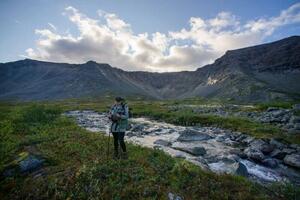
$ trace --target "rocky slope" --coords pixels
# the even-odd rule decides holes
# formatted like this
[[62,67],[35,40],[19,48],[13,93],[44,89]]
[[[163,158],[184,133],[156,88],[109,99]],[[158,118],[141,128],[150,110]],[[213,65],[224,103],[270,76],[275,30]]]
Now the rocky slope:
[[181,98],[198,96],[212,98],[220,98],[244,101],[264,101],[276,99],[300,99],[300,85],[297,80],[300,76],[300,36],[294,36],[276,42],[240,49],[229,51],[223,56],[217,60],[212,64],[199,68],[195,71],[190,71],[167,73],[133,72],[128,72],[112,67],[107,64],[100,64],[92,61],[82,64],[53,63],[31,60],[27,59],[14,62],[0,64],[0,99],[43,100],[99,96],[107,94],[136,95],[144,96],[161,99],[168,98]]

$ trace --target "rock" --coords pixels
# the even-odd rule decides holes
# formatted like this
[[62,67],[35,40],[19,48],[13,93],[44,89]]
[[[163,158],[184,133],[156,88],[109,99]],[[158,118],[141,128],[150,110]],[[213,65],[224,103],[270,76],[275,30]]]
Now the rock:
[[235,161],[236,162],[240,160],[240,157],[237,155],[228,155],[227,158]]
[[299,131],[300,129],[300,123],[299,122],[295,124],[294,125],[294,129]]
[[232,147],[237,146],[240,144],[238,142],[234,141],[233,141],[229,138],[227,138],[224,142],[225,144],[229,146],[234,146]]
[[289,147],[296,150],[299,149],[300,151],[300,145],[295,144],[291,144]]
[[203,164],[203,165],[207,165],[207,161],[202,157],[196,157],[194,160]]
[[240,134],[235,140],[235,141],[240,142],[246,138],[247,136],[243,134]]
[[271,168],[276,168],[278,166],[279,162],[275,159],[272,158],[268,158],[262,161],[263,166],[264,165]]
[[298,168],[300,168],[300,154],[293,154],[285,156],[284,161],[285,164]]
[[241,151],[239,154],[237,154],[240,158],[245,159],[248,157],[247,154]]
[[285,110],[275,110],[277,111],[272,111],[272,116],[273,118],[277,118],[281,117],[287,113],[287,111]]
[[44,161],[45,160],[39,159],[31,155],[29,156],[24,160],[19,163],[20,171],[22,172],[26,172],[31,171],[40,167],[41,167]]
[[283,149],[286,145],[285,145],[282,143],[272,138],[270,141],[270,144],[275,146],[275,147],[279,149]]
[[170,192],[168,194],[168,200],[182,200],[184,199],[179,196]]
[[207,134],[199,132],[194,130],[187,129],[179,133],[180,135],[177,140],[180,141],[186,142],[195,141],[201,141],[211,139],[212,137]]
[[276,147],[274,145],[265,143],[266,144],[263,144],[260,148],[261,151],[266,155],[270,154],[274,149]]
[[202,156],[206,154],[206,151],[204,147],[184,147],[176,146],[172,148],[179,150],[180,150],[193,155],[196,156]]
[[237,159],[236,161],[236,158],[232,157],[222,157],[221,160],[222,161],[225,163],[231,163],[229,164],[236,163]]
[[288,134],[292,134],[290,135],[294,134],[292,135],[297,134],[300,132],[298,129],[294,128],[290,128],[289,130],[288,128]]
[[227,137],[224,135],[220,135],[216,137],[216,141],[219,142],[224,142]]
[[261,147],[266,144],[263,140],[259,139],[257,139],[253,140],[250,144],[251,148],[256,149],[262,150],[261,149]]
[[230,154],[239,155],[241,152],[241,150],[236,148],[232,148],[234,149],[230,149],[229,152]]
[[159,139],[155,141],[154,144],[165,146],[171,146],[172,143],[168,141],[161,139]]
[[254,149],[250,147],[249,147],[245,149],[244,152],[248,157],[249,158],[253,159],[253,160],[261,162],[265,157],[263,153],[258,149]]
[[205,148],[201,147],[193,147],[195,148],[191,148],[191,150],[189,152],[193,155],[198,156],[202,156],[206,154],[206,152]]
[[186,158],[183,154],[179,153],[177,153],[173,156],[176,158]]
[[254,138],[250,136],[246,136],[246,138],[242,140],[242,143],[247,144],[251,143],[254,139]]
[[292,116],[290,120],[290,123],[294,124],[299,123],[300,123],[300,116]]
[[39,168],[43,165],[44,161],[44,159],[38,157],[30,154],[27,152],[21,152],[16,158],[16,159],[5,167],[3,174],[5,176],[13,176],[20,172],[22,173],[31,172]]
[[282,128],[289,130],[287,129],[293,129],[294,128],[294,124],[290,123],[289,123],[287,124]]
[[243,163],[239,162],[237,163],[236,174],[238,175],[247,177],[248,176],[248,172],[247,168]]
[[293,110],[298,111],[300,110],[300,104],[296,104],[293,106]]
[[144,125],[140,124],[136,125],[133,125],[132,129],[130,130],[133,132],[137,132],[145,130],[144,129]]
[[287,154],[291,154],[295,152],[296,152],[296,150],[291,148],[285,148],[281,151]]
[[279,110],[279,108],[273,107],[269,107],[267,110],[267,112],[271,112]]
[[272,158],[283,159],[286,155],[287,153],[280,150],[279,149],[275,149],[270,155]]

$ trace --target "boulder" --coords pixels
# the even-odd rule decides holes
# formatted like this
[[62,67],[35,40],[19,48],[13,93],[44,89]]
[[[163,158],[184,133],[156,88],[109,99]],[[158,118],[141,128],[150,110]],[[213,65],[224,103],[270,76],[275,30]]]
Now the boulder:
[[250,144],[251,148],[256,149],[262,150],[261,149],[261,147],[266,144],[263,140],[259,139],[257,139],[253,140]]
[[21,152],[21,153],[17,155],[16,159],[6,166],[3,173],[4,176],[13,176],[18,173],[22,173],[31,172],[38,169],[43,166],[44,160],[44,159],[37,157],[39,156],[32,155],[27,152]]
[[266,144],[263,144],[260,148],[261,151],[266,155],[270,154],[274,149],[276,147],[274,145],[265,143]]
[[300,168],[300,154],[293,154],[285,156],[284,161],[285,164],[298,168]]
[[191,154],[195,156],[202,156],[206,154],[206,151],[204,147],[186,147],[176,146],[172,148]]
[[276,168],[277,167],[279,163],[278,160],[271,158],[266,158],[268,159],[264,159],[262,162],[262,164],[268,167],[272,168]]
[[22,172],[28,172],[36,169],[42,166],[42,165],[44,161],[44,160],[38,158],[31,155],[26,158],[27,159],[22,160],[19,164],[20,170]]
[[286,155],[288,153],[281,151],[283,150],[275,149],[270,155],[272,158],[283,159]]
[[250,147],[249,147],[245,149],[244,152],[248,157],[249,158],[254,160],[260,162],[265,158],[264,154],[258,149],[254,149]]
[[243,163],[239,162],[238,161],[237,166],[235,173],[238,175],[247,177],[248,176],[248,172],[247,168]]
[[272,138],[270,141],[270,144],[275,146],[275,147],[279,149],[283,149],[286,145]]
[[247,144],[251,143],[254,139],[254,138],[250,136],[245,136],[247,137],[243,139],[242,142],[242,143]]
[[154,141],[154,144],[165,146],[170,146],[172,143],[168,141],[161,139],[157,139],[159,140]]
[[180,141],[184,142],[197,141],[201,141],[211,139],[212,137],[205,133],[203,133],[193,130],[187,129],[179,133],[180,135],[177,140]]

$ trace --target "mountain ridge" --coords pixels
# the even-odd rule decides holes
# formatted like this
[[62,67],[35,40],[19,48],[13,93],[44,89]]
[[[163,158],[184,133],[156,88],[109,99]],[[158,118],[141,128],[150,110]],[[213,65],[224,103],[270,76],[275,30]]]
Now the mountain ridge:
[[46,100],[100,96],[110,93],[124,95],[135,95],[148,97],[157,99],[194,97],[199,96],[209,98],[218,98],[241,101],[267,101],[277,99],[298,99],[300,95],[300,87],[297,83],[300,72],[300,36],[292,36],[281,40],[269,43],[227,51],[224,55],[217,59],[212,63],[199,68],[194,71],[168,72],[160,73],[156,72],[134,71],[125,71],[105,63],[98,63],[94,61],[88,61],[82,64],[58,63],[28,59],[4,63],[0,63],[0,99],[39,100]]

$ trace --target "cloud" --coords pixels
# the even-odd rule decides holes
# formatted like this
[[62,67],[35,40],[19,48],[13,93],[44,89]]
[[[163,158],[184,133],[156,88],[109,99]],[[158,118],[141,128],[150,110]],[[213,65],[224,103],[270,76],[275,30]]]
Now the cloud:
[[204,65],[212,62],[228,50],[240,48],[261,43],[264,39],[272,34],[278,28],[290,24],[300,23],[300,2],[282,11],[278,16],[267,18],[261,18],[241,23],[238,17],[229,12],[220,12],[213,18],[205,19],[198,17],[191,17],[189,21],[189,27],[176,31],[165,33],[160,32],[135,34],[132,30],[131,25],[120,18],[115,14],[99,10],[98,13],[99,18],[95,19],[90,18],[73,7],[67,7],[64,14],[69,20],[75,24],[79,31],[79,35],[75,36],[69,33],[58,34],[56,28],[53,24],[48,23],[52,30],[46,29],[39,29],[34,31],[39,37],[34,48],[30,48],[26,50],[26,57],[35,59],[59,62],[81,63],[92,60],[102,63],[108,63],[114,66],[127,70],[168,71],[193,70]]

